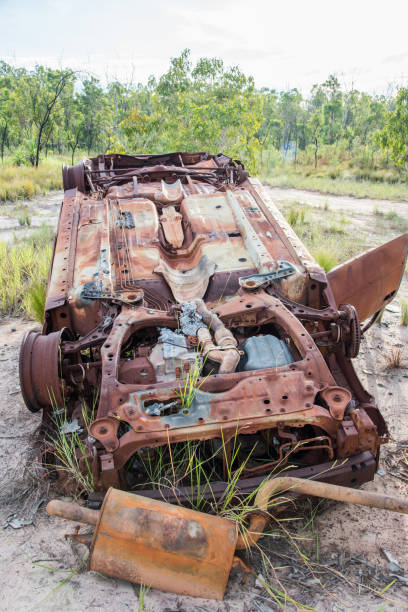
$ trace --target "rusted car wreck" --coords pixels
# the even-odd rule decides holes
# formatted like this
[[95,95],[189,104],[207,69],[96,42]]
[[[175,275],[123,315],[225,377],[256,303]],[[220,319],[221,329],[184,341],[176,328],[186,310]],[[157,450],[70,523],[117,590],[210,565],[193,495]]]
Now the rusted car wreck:
[[[29,410],[43,410],[43,431],[52,430],[54,409],[63,406],[70,420],[82,424],[84,446],[95,484],[94,504],[110,486],[185,505],[192,493],[181,479],[177,487],[153,488],[142,465],[154,459],[157,448],[168,449],[187,441],[201,441],[203,454],[212,457],[216,476],[200,494],[206,499],[224,495],[228,473],[240,468],[237,492],[248,493],[277,468],[287,475],[355,487],[374,478],[381,444],[387,441],[387,428],[373,397],[360,385],[351,361],[358,354],[361,335],[396,294],[405,265],[408,240],[406,234],[325,274],[268,197],[259,181],[249,177],[242,164],[224,155],[175,153],[164,155],[104,155],[63,169],[65,191],[49,278],[43,332],[28,332],[22,345],[20,364],[21,388]],[[84,401],[91,421],[88,431],[83,422]]]

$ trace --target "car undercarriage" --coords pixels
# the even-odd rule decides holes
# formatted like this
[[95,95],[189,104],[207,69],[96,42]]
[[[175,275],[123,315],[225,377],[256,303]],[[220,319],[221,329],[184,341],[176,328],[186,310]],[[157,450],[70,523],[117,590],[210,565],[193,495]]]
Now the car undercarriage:
[[[237,492],[249,492],[274,471],[356,487],[374,477],[381,445],[388,440],[387,427],[373,397],[362,386],[351,363],[358,353],[362,336],[396,294],[405,267],[408,239],[406,234],[341,265],[326,274],[303,245],[257,179],[250,178],[241,163],[222,154],[176,153],[161,155],[102,155],[63,169],[64,194],[48,283],[43,332],[30,331],[23,340],[20,359],[21,392],[30,411],[41,411],[44,439],[53,439],[58,414],[63,415],[65,428],[72,427],[81,442],[76,450],[79,469],[92,473],[93,488],[88,497],[97,504],[109,486],[186,504],[199,489],[203,499],[220,498],[235,474]],[[189,443],[206,466],[208,487],[174,472],[177,459]],[[165,486],[154,464],[160,462],[172,471],[172,486]],[[76,479],[62,468],[57,470],[61,486],[71,491]]]

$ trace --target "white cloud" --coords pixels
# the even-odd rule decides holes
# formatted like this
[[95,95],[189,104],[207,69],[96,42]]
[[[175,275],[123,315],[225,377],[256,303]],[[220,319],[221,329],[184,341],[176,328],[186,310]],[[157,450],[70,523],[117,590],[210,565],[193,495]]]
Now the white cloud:
[[39,0],[35,3],[29,0],[0,0],[0,57],[15,57],[15,62],[27,65],[43,62],[54,66],[62,64],[95,73],[103,79],[108,75],[128,79],[133,72],[136,81],[145,81],[150,74],[158,75],[167,69],[169,58],[179,54],[183,48],[191,48],[193,59],[205,56],[219,56],[228,64],[238,64],[246,73],[254,76],[258,85],[281,89],[288,86],[308,90],[313,83],[321,81],[334,72],[361,89],[384,91],[390,82],[406,82],[408,71],[408,55],[405,30],[408,16],[408,0],[388,0],[385,6],[382,0],[342,0],[341,4],[322,0],[288,0],[284,1],[262,0],[206,0],[158,0],[148,6],[144,0],[122,0],[116,3],[109,0],[69,0]]

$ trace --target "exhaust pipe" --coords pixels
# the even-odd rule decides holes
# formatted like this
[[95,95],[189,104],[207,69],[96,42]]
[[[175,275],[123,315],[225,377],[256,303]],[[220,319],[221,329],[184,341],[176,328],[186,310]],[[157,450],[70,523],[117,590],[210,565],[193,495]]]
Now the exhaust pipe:
[[[317,481],[291,477],[272,478],[263,484],[257,494],[254,501],[254,508],[266,512],[272,496],[286,492],[292,492],[309,496],[331,499],[332,500],[408,514],[408,499],[381,494]],[[237,542],[237,549],[245,549],[254,544],[262,535],[268,520],[264,513],[251,515],[247,532],[239,536]]]
[[75,504],[54,500],[49,502],[46,509],[49,514],[95,526],[88,563],[89,569],[111,576],[178,594],[222,600],[236,551],[254,545],[262,535],[268,520],[266,514],[272,498],[285,492],[291,492],[408,514],[408,499],[359,490],[295,477],[282,477],[267,480],[257,493],[248,528],[244,534],[238,535],[237,526],[233,521],[130,493],[109,488],[100,511],[88,509]]

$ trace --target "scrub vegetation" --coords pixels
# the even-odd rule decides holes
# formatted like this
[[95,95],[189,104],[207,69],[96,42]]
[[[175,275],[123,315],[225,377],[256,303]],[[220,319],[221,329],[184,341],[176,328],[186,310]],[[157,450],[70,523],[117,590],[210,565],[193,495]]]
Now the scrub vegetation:
[[304,243],[316,260],[323,268],[327,272],[338,264],[351,258],[363,251],[365,247],[362,237],[348,230],[349,221],[340,213],[331,210],[327,207],[315,207],[303,205],[295,201],[285,205],[282,210],[289,223]]
[[63,159],[55,156],[46,160],[37,168],[30,166],[17,166],[12,164],[10,159],[7,159],[5,164],[0,167],[0,202],[4,202],[9,201],[13,202],[22,199],[31,199],[37,195],[44,194],[50,191],[62,188],[61,169]]
[[199,150],[214,153],[222,151],[233,157],[242,159],[251,173],[258,173],[271,184],[351,195],[403,200],[408,200],[408,155],[407,151],[408,89],[403,88],[388,95],[372,95],[353,89],[344,92],[336,75],[331,75],[322,83],[314,85],[310,93],[305,95],[295,88],[283,91],[267,88],[257,88],[252,77],[246,75],[236,66],[228,67],[218,58],[202,58],[193,66],[189,50],[184,50],[179,56],[171,59],[169,69],[158,78],[150,77],[147,83],[124,83],[112,80],[105,87],[93,75],[84,77],[71,70],[55,70],[40,65],[31,70],[0,63],[0,201],[30,198],[37,194],[60,186],[60,160],[72,163],[85,155],[110,152],[125,153]]
[[33,231],[30,236],[11,243],[0,242],[0,314],[15,315],[22,311],[32,318],[43,322],[45,299],[45,291],[52,251],[53,232],[48,226],[44,226]]

